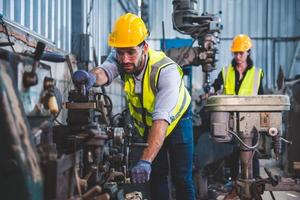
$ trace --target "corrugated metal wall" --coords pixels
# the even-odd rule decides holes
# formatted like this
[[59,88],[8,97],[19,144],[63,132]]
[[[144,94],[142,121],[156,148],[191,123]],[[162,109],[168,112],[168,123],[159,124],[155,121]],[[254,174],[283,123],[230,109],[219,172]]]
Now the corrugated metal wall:
[[[95,48],[99,59],[99,63],[105,61],[100,58],[109,54],[110,49],[107,44],[107,40],[108,36],[111,31],[114,22],[120,15],[125,13],[125,12],[120,3],[120,1],[116,0],[105,0],[97,1],[99,0],[94,0],[94,4],[93,9],[91,12],[90,25],[90,31],[87,33],[91,34],[92,40],[92,44]],[[107,92],[109,96],[113,99],[113,107],[114,105],[113,112],[116,113],[121,111],[124,109],[125,105],[123,88],[121,79],[117,78],[114,83],[107,87]],[[90,6],[93,1],[86,1],[85,9],[89,11]]]
[[[248,34],[253,39],[254,47],[252,53],[252,57],[256,66],[260,66],[264,69],[265,73],[264,85],[269,88],[274,87],[279,66],[282,65],[286,74],[291,64],[294,54],[296,46],[295,36],[300,37],[300,0],[198,0],[198,6],[199,14],[206,11],[210,13],[217,13],[222,10],[221,19],[222,17],[223,30],[221,34],[220,52],[218,66],[219,69],[223,66],[227,65],[231,60],[232,56],[229,50],[232,38],[237,34],[242,33]],[[174,31],[172,27],[171,13],[173,12],[172,4],[172,0],[169,0],[158,3],[155,1],[150,1],[152,19],[151,23],[152,27],[151,33],[152,43],[157,49],[161,45],[156,41],[161,38],[162,34],[161,24],[163,19],[165,26],[165,32],[166,38],[186,38],[186,37]],[[212,74],[213,79],[219,70]],[[197,79],[195,84],[199,84]]]
[[[116,19],[121,15],[125,13],[123,6],[127,9],[131,10],[130,6],[137,6],[137,0],[126,1],[124,0],[85,0],[82,6],[84,10],[84,15],[83,20],[86,25],[89,17],[90,23],[89,28],[84,28],[84,33],[87,33],[91,35],[92,41],[91,40],[92,45],[91,46],[95,48],[98,57],[99,63],[105,61],[100,59],[103,56],[108,56],[110,49],[107,44],[107,39],[110,32]],[[117,78],[111,85],[107,87],[107,92],[109,96],[113,99],[114,105],[113,112],[116,113],[121,111],[125,106],[124,95],[122,83],[121,79]],[[90,17],[88,16],[90,12]]]
[[[72,0],[0,0],[0,11],[5,17],[26,27],[49,40],[51,42],[58,48],[66,52],[71,52],[71,45],[72,26],[76,26],[76,24],[71,25],[72,17]],[[90,46],[95,48],[99,63],[101,62],[101,57],[106,55],[109,53],[109,49],[107,45],[107,39],[112,27],[112,23],[116,20],[118,16],[124,13],[124,10],[121,6],[121,2],[126,6],[131,5],[138,2],[134,1],[129,3],[123,0],[83,0],[80,5],[82,9],[83,33],[91,34],[91,44]],[[109,95],[114,101],[114,113],[119,112],[125,107],[124,96],[120,79],[116,80],[115,83],[108,87],[107,91]],[[63,78],[63,70],[59,70],[54,67],[53,69],[57,72],[57,70],[62,73],[53,73],[55,77],[57,74],[61,75],[53,78],[58,78],[58,82],[65,81],[59,79]]]
[[71,46],[70,42],[71,28],[71,0],[0,0],[0,11],[3,15],[11,20],[16,22],[32,30],[48,39],[52,42],[59,48],[70,52]]

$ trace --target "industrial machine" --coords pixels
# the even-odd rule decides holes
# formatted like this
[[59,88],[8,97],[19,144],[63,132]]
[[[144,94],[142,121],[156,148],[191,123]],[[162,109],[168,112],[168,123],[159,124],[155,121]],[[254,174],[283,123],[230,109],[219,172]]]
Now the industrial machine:
[[[274,155],[278,159],[281,154],[281,145],[282,141],[289,142],[282,137],[282,112],[290,109],[290,104],[289,97],[284,95],[269,95],[247,96],[235,96],[221,95],[208,97],[206,108],[210,113],[211,127],[211,134],[215,142],[222,143],[230,142],[235,137],[239,142],[241,169],[241,173],[240,178],[237,183],[238,191],[240,199],[261,199],[260,195],[265,191],[279,190],[288,191],[286,190],[300,191],[300,186],[296,180],[280,178],[282,177],[273,174],[266,168],[264,168],[269,178],[261,179],[254,179],[252,173],[252,160],[255,150],[256,152],[264,137],[263,149],[271,154],[270,148],[272,147]],[[258,141],[253,145],[254,138]],[[271,143],[273,145],[267,145]]]
[[[147,143],[140,143],[134,136],[134,130],[125,111],[114,116],[111,115],[112,107],[112,102],[108,96],[95,89],[86,90],[84,83],[76,83],[74,88],[68,92],[68,100],[64,102],[53,78],[47,75],[47,69],[39,61],[45,57],[44,50],[45,45],[39,43],[36,51],[32,54],[17,54],[1,49],[0,67],[1,105],[0,113],[1,119],[0,172],[1,198],[6,199],[91,199],[103,200],[110,199],[143,199],[142,193],[136,190],[130,180],[128,170],[131,160],[129,156],[132,147],[146,147]],[[24,110],[26,103],[26,95],[33,86],[43,86],[38,90],[34,90],[40,93],[34,112],[28,112]],[[66,123],[60,121],[56,118],[63,108],[68,111]],[[50,57],[54,60],[60,56]],[[60,57],[59,62],[66,60]],[[40,76],[42,71],[45,76]]]
[[207,94],[210,89],[210,72],[216,69],[216,61],[217,63],[216,54],[218,53],[217,46],[219,42],[219,35],[222,29],[220,13],[216,14],[204,13],[200,16],[198,15],[197,4],[197,0],[173,0],[173,11],[172,16],[173,24],[173,28],[180,33],[184,34],[189,35],[194,39],[193,44],[196,40],[199,46],[194,46],[168,49],[166,54],[182,67],[189,66],[202,66],[202,70],[205,74],[205,78],[204,89]]
[[[96,199],[100,200],[111,199],[139,199],[148,198],[146,192],[142,195],[140,187],[131,183],[128,172],[129,164],[134,162],[130,155],[131,149],[135,147],[140,149],[148,145],[136,138],[130,121],[125,111],[115,116],[111,116],[112,102],[105,92],[95,88],[87,90],[84,83],[76,83],[74,88],[70,90],[64,103],[61,93],[56,86],[56,82],[51,73],[51,68],[39,60],[46,60],[52,62],[68,62],[65,56],[46,53],[44,44],[38,43],[35,52],[17,53],[1,50],[0,58],[1,68],[1,111],[0,180],[0,193],[4,199]],[[196,1],[192,0],[191,4],[187,1],[173,1],[174,9],[173,20],[175,29],[192,36],[199,46],[182,49],[172,50],[168,54],[173,58],[183,55],[192,55],[191,62],[195,65],[203,65],[203,71],[207,72],[206,81],[209,87],[209,72],[215,68],[215,56],[217,52],[215,46],[218,41],[218,34],[221,28],[220,19],[217,15],[211,15],[206,13],[202,16],[198,16],[195,5]],[[60,121],[58,117],[62,110],[67,110],[67,121]],[[182,57],[175,60],[182,66],[191,65]],[[71,76],[73,71],[69,66]],[[9,100],[5,101],[8,95]]]
[[[195,147],[194,164],[195,168],[194,172],[194,176],[197,198],[204,199],[211,197],[208,193],[209,182],[207,177],[216,173],[221,168],[222,159],[231,154],[233,150],[233,144],[232,139],[239,140],[240,144],[240,157],[242,168],[241,178],[238,183],[239,189],[239,194],[241,199],[261,199],[260,195],[265,191],[279,190],[288,191],[290,190],[299,191],[299,186],[298,182],[295,178],[299,177],[299,157],[297,143],[299,139],[297,132],[299,125],[299,76],[286,82],[286,86],[283,94],[289,95],[291,102],[291,107],[287,96],[258,96],[254,97],[220,96],[211,97],[207,100],[210,89],[210,72],[216,69],[219,35],[222,29],[220,14],[212,14],[204,13],[199,16],[197,6],[197,0],[173,0],[173,28],[180,33],[193,37],[193,45],[186,47],[168,49],[166,53],[182,67],[189,66],[202,66],[202,70],[205,75],[205,79],[203,87],[205,94],[195,101],[196,108],[194,112],[195,117],[194,132],[196,142]],[[265,158],[271,158],[271,154],[275,154],[281,164],[283,169],[294,179],[290,180],[283,177],[275,176],[267,169],[264,169],[270,178],[258,180],[253,180],[251,163],[254,151],[258,151],[258,149],[263,151]],[[282,126],[284,126],[285,136],[288,140],[283,139],[283,135]],[[259,141],[253,145],[252,139]],[[195,40],[199,44],[194,44]],[[212,166],[216,163],[217,167]]]
[[[0,121],[1,125],[0,142],[0,191],[1,199],[82,199],[86,200],[93,199],[100,200],[113,199],[117,200],[126,199],[134,200],[147,198],[147,192],[142,192],[144,188],[131,183],[128,170],[134,162],[131,153],[133,148],[144,148],[148,144],[137,138],[126,111],[112,116],[112,101],[106,94],[104,88],[94,88],[87,90],[84,83],[76,83],[68,93],[65,103],[50,72],[51,68],[39,60],[46,60],[52,62],[63,62],[68,61],[65,56],[52,54],[44,51],[46,45],[38,43],[35,52],[19,53],[13,53],[0,49]],[[196,170],[231,152],[230,142],[235,136],[240,142],[240,157],[242,168],[241,178],[238,182],[238,191],[241,199],[259,199],[261,194],[265,191],[282,190],[292,190],[299,191],[299,184],[294,180],[288,180],[273,174],[267,169],[268,179],[253,179],[251,162],[253,153],[263,141],[265,151],[270,154],[273,146],[273,153],[279,157],[282,147],[282,112],[290,109],[289,100],[285,95],[270,96],[241,97],[233,96],[215,96],[209,98],[205,109],[211,113],[211,133],[216,145],[207,153],[212,153],[209,159],[200,152],[196,152],[203,161],[203,165],[196,159]],[[202,70],[205,74],[204,91],[209,94],[210,88],[210,72],[216,69],[219,35],[222,29],[220,13],[216,14],[203,13],[199,17],[197,9],[197,0],[173,0],[173,12],[172,17],[174,30],[193,38],[193,44],[188,47],[168,49],[165,53],[183,67],[191,65],[196,66],[202,66]],[[297,103],[289,117],[294,118],[293,125],[288,127],[293,133],[292,137],[297,137],[299,110],[299,91],[299,82],[293,87],[294,99]],[[299,156],[295,145],[287,151],[291,152],[288,166],[299,173]],[[209,149],[202,143],[211,144],[208,134],[202,134],[199,147]],[[28,98],[31,92],[35,93],[37,103],[35,108],[24,106],[33,100]],[[59,121],[57,117],[63,110],[67,110],[67,121]],[[251,140],[256,137],[259,142],[253,145]],[[33,92],[29,90],[39,85]],[[72,67],[68,67],[72,75]],[[287,137],[292,140],[296,139]]]
[[295,177],[299,178],[300,174],[300,155],[298,152],[298,146],[300,139],[298,132],[299,128],[300,114],[300,78],[299,74],[291,78],[285,78],[284,74],[282,69],[280,68],[277,79],[277,91],[273,91],[276,93],[288,95],[290,99],[291,105],[290,110],[285,116],[285,120],[289,123],[286,123],[286,138],[294,143],[284,146],[284,157],[281,159],[284,171],[288,174]]
[[[66,183],[65,187],[71,187],[76,185],[79,194],[81,193],[83,199],[88,199],[105,192],[102,196],[106,196],[107,199],[123,199],[123,194],[118,186],[130,183],[128,172],[129,164],[129,146],[140,145],[131,142],[132,136],[132,129],[130,125],[124,127],[119,127],[120,123],[114,124],[111,117],[112,103],[109,97],[102,93],[96,92],[92,90],[86,90],[84,84],[75,85],[75,89],[69,92],[68,102],[65,103],[68,110],[67,125],[54,127],[54,141],[59,152],[70,156],[74,156],[74,160],[69,160],[69,166],[73,166],[76,178],[74,183]],[[56,187],[63,187],[59,181],[56,181]],[[61,164],[65,165],[67,161],[60,160]],[[86,191],[90,189],[87,193],[88,198],[85,195],[83,191]],[[55,187],[53,183],[48,186]],[[123,121],[123,125],[129,123]],[[62,191],[67,192],[67,188]],[[64,174],[64,171],[59,172]],[[60,170],[58,168],[54,171]],[[94,196],[92,194],[94,191]]]

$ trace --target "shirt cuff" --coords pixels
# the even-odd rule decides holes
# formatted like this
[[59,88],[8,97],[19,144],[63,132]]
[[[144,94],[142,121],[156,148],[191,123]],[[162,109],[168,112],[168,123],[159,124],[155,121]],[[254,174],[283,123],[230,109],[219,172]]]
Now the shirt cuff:
[[154,122],[154,120],[166,120],[170,125],[171,123],[171,119],[169,113],[165,111],[166,112],[160,111],[158,112],[153,112],[152,117]]

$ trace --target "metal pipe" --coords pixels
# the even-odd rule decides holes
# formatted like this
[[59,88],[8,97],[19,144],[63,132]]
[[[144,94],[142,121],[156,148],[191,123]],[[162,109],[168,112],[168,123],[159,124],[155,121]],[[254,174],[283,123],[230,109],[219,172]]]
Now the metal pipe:
[[[268,24],[269,16],[268,18],[269,12],[269,0],[267,0],[266,5],[267,3],[266,8],[267,6],[266,15],[266,36],[268,39],[268,33],[269,35],[268,30],[269,30],[268,28]],[[265,64],[267,65],[268,61],[268,50],[269,52],[268,45],[268,41],[266,41],[266,49]],[[265,67],[266,74],[269,74],[269,68],[266,66]],[[268,81],[266,81],[266,85],[268,89],[269,84],[268,86]],[[274,65],[271,66],[274,68]]]
[[165,34],[165,30],[164,21],[162,21],[162,34],[163,38],[162,39],[162,51],[165,52],[166,50],[166,45]]
[[253,156],[254,153],[253,150],[250,150],[246,147],[247,146],[250,146],[252,145],[252,141],[254,133],[255,132],[251,131],[250,135],[246,135],[248,134],[243,132],[239,134],[244,144],[246,144],[247,145],[245,147],[244,145],[241,144],[240,149],[241,172],[241,181],[243,182],[243,186],[241,188],[241,199],[247,199],[252,196],[251,191],[251,184],[253,180],[253,168],[252,164]]
[[272,69],[271,73],[273,74],[273,78],[271,79],[274,79],[270,81],[272,81],[272,85],[274,88],[275,82],[275,71],[274,73],[275,69],[275,65],[276,51],[276,42],[274,41],[272,41]]
[[82,195],[82,199],[84,200],[88,200],[94,198],[102,192],[102,188],[99,186],[97,185],[95,186],[88,191]]
[[[240,150],[241,169],[241,178],[244,179],[251,179],[253,178],[252,167],[252,157],[253,151],[248,149],[247,147],[243,147],[243,145],[241,145]],[[253,145],[252,144],[252,137],[248,137],[246,138],[242,138],[243,142],[249,146]]]

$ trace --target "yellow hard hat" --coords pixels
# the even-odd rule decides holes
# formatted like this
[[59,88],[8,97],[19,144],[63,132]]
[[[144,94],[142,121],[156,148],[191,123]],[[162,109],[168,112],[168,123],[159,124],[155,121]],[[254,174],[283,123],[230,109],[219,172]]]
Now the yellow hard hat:
[[245,34],[240,34],[235,36],[232,42],[231,51],[234,52],[244,52],[249,50],[252,46],[252,42],[249,36]]
[[127,13],[127,14],[120,16],[116,22],[114,26],[113,30],[109,36],[108,43],[109,46],[114,47],[133,47],[138,45],[144,41],[147,37],[148,35],[148,31],[142,19],[136,15],[131,13]]

